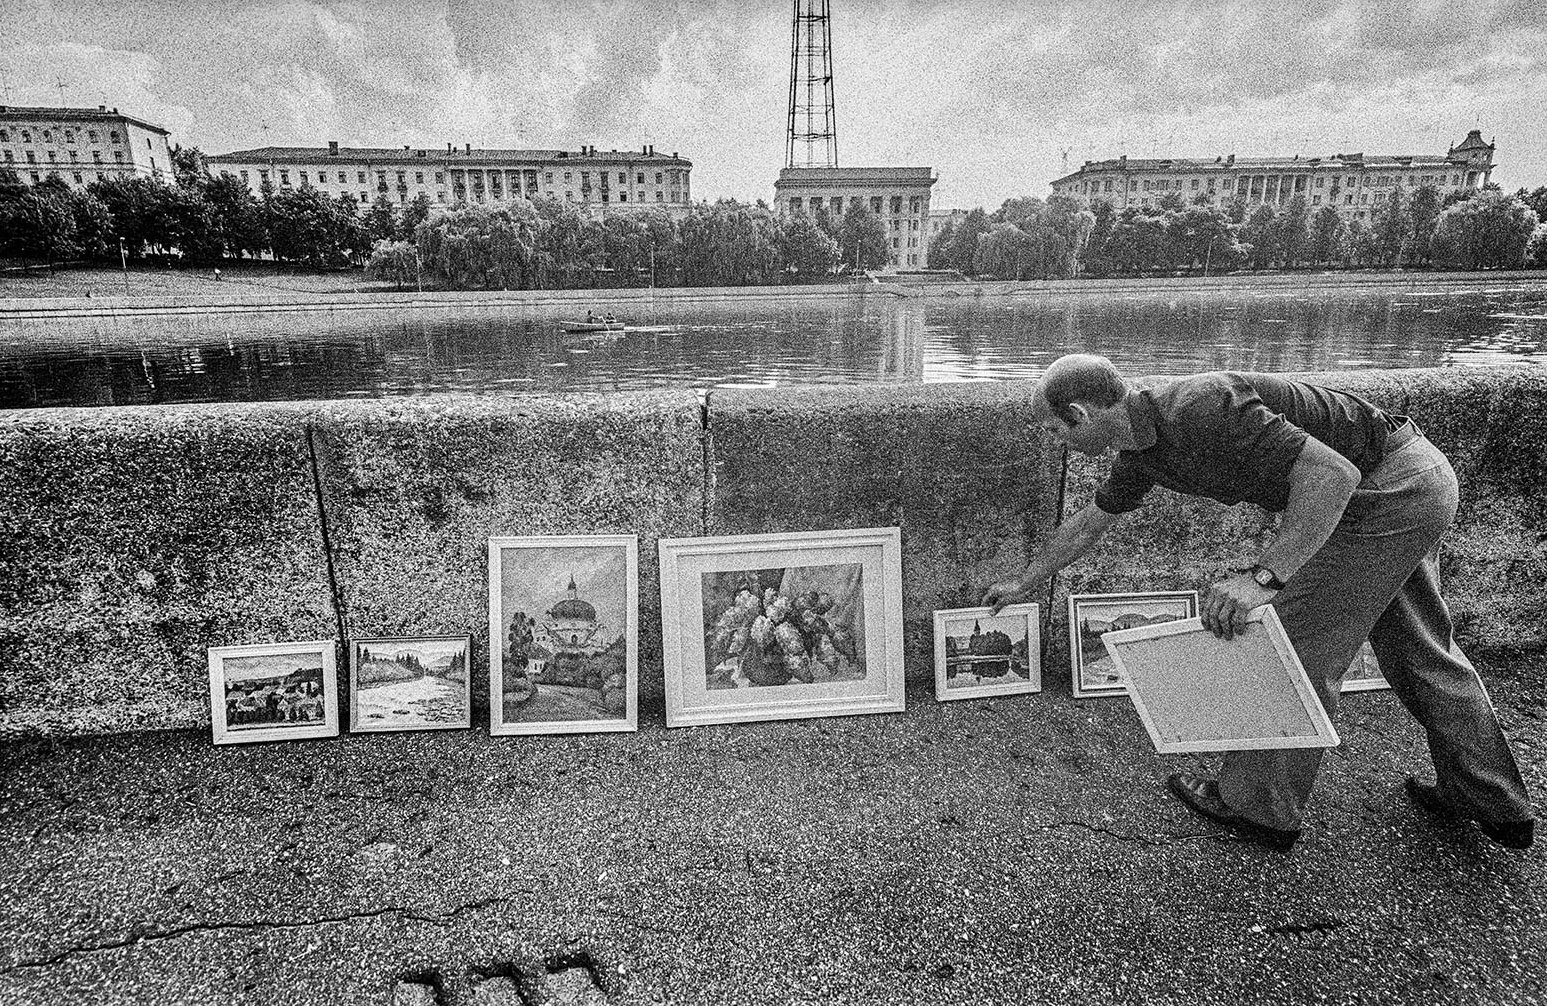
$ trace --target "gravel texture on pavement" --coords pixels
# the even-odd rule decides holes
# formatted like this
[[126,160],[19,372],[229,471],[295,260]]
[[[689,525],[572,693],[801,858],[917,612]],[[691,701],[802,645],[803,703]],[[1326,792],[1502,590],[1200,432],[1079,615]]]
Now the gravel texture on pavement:
[[[1547,842],[1521,854],[1493,846],[1470,825],[1435,821],[1406,802],[1403,775],[1429,772],[1422,733],[1388,692],[1347,695],[1337,721],[1345,743],[1327,758],[1301,843],[1287,856],[1242,843],[1191,814],[1165,792],[1165,775],[1200,759],[1156,757],[1128,701],[1044,695],[944,703],[914,687],[907,714],[665,730],[656,711],[634,735],[493,738],[475,731],[352,735],[333,740],[217,748],[195,730],[17,743],[0,750],[0,1003],[368,1004],[753,1003],[1538,1004],[1547,998]],[[1539,654],[1485,663],[1483,671],[1538,801],[1547,789],[1547,659]]]

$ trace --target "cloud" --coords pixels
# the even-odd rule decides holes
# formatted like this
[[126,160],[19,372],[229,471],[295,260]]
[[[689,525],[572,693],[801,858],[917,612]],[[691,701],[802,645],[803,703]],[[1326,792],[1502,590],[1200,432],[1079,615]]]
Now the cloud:
[[[833,20],[838,122],[843,163],[930,164],[940,175],[937,204],[994,205],[1008,196],[1042,192],[1064,163],[1117,154],[1324,153],[1337,149],[1441,151],[1476,123],[1499,136],[1503,177],[1540,184],[1547,161],[1547,133],[1533,112],[1546,97],[1547,5],[1537,0],[1479,0],[1459,8],[1450,2],[1179,0],[1160,5],[1123,0],[837,0]],[[567,0],[563,2],[201,0],[193,17],[185,0],[140,0],[132,5],[78,0],[8,0],[22,14],[6,25],[11,82],[17,103],[57,104],[56,76],[78,83],[65,96],[76,104],[107,102],[169,125],[176,140],[217,152],[264,144],[366,144],[631,147],[646,141],[693,158],[696,195],[767,197],[782,159],[788,80],[788,5],[709,0]]]

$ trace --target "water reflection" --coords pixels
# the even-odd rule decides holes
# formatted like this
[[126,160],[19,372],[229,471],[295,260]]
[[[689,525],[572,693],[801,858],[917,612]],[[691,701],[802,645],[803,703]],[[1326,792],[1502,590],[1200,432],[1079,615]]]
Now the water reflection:
[[641,308],[623,333],[568,335],[560,327],[574,312],[555,308],[434,309],[407,312],[363,311],[0,322],[0,408],[396,396],[451,391],[485,394],[793,384],[957,381],[1034,377],[1056,356],[1075,349],[1104,353],[1130,373],[1166,374],[1218,368],[1288,371],[1448,365],[1547,360],[1547,290],[1513,290],[1263,293],[1246,291],[1113,295],[1022,295],[905,300],[874,294],[834,300],[786,300]]

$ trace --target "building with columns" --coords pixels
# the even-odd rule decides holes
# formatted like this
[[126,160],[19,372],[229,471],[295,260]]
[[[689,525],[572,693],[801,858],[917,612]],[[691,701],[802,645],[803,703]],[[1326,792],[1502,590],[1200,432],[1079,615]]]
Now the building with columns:
[[58,177],[74,188],[116,177],[144,177],[169,182],[175,177],[167,128],[120,112],[103,104],[94,108],[55,108],[0,105],[0,167],[14,170],[24,184],[35,184],[48,177]]
[[921,269],[927,262],[929,206],[931,188],[937,180],[929,167],[789,167],[781,169],[775,185],[775,209],[779,214],[813,213],[819,208],[839,217],[853,201],[859,200],[881,219],[891,249],[891,269]]
[[237,175],[256,195],[266,182],[277,188],[309,186],[332,196],[352,195],[364,205],[384,196],[394,204],[408,203],[423,193],[432,205],[493,204],[545,196],[575,203],[600,214],[660,208],[673,215],[685,214],[691,203],[690,161],[675,154],[660,154],[649,144],[636,151],[601,151],[589,145],[573,150],[476,149],[448,144],[445,150],[417,148],[348,148],[331,141],[326,147],[268,147],[207,157],[210,172]]
[[1330,205],[1347,219],[1365,219],[1399,187],[1408,192],[1427,184],[1444,193],[1479,188],[1490,180],[1495,146],[1484,142],[1476,128],[1444,155],[1337,153],[1322,157],[1238,158],[1234,153],[1206,159],[1159,158],[1088,161],[1077,171],[1052,181],[1053,194],[1066,196],[1089,208],[1103,202],[1119,211],[1131,207],[1151,207],[1170,194],[1180,196],[1184,202],[1222,206],[1240,195],[1250,204],[1283,205],[1301,194],[1312,212]]

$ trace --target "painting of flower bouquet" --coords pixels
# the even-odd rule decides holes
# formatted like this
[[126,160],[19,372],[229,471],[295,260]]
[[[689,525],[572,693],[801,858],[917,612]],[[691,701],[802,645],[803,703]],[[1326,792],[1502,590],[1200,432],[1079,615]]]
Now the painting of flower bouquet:
[[864,576],[859,563],[840,566],[812,566],[703,573],[706,685],[710,689],[810,684],[865,678],[863,621],[857,623]]
[[901,547],[898,529],[859,530],[662,540],[659,545],[662,574],[662,616],[668,726],[894,711],[903,709]]

